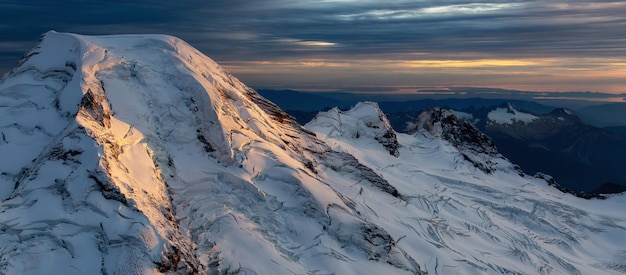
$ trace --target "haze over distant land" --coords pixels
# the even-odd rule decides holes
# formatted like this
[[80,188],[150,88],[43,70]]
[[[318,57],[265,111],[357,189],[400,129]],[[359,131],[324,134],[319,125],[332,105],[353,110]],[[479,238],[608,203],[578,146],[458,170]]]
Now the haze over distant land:
[[[472,124],[459,121],[453,111],[436,108],[417,116],[411,133],[397,133],[378,103],[363,102],[344,112],[336,108],[320,113],[304,126],[226,71],[214,61],[178,38],[162,35],[85,36],[51,31],[0,84],[0,157],[0,199],[0,274],[340,274],[625,274],[626,194],[575,196],[560,188],[548,174],[527,174],[499,153],[496,144]],[[531,123],[535,116],[507,106],[486,114],[499,124],[514,125],[512,117]],[[556,115],[568,122],[568,111],[563,109]]]
[[9,0],[0,2],[0,74],[12,68],[23,54],[35,45],[41,34],[49,30],[95,34],[130,33],[166,33],[185,39],[204,53],[213,57],[235,75],[253,87],[273,89],[293,89],[303,91],[333,91],[391,93],[412,93],[420,87],[486,87],[533,91],[593,91],[613,94],[626,92],[626,50],[624,43],[626,1],[479,1],[392,1],[289,1],[261,0],[252,5],[238,1],[127,1],[23,1]]

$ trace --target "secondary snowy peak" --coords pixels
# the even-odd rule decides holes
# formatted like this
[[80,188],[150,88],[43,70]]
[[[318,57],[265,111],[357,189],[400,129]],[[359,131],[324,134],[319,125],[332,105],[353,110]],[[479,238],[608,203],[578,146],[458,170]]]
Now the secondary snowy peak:
[[487,114],[488,122],[486,123],[509,124],[529,123],[539,118],[532,114],[519,111],[511,104],[508,103],[493,110]]
[[350,137],[354,139],[372,139],[379,143],[393,156],[398,156],[398,144],[395,132],[384,113],[380,109],[377,103],[371,102],[361,102],[350,109],[346,111],[342,111],[338,108],[334,108],[326,112],[321,112],[310,122],[305,126],[308,128],[325,128],[329,131],[321,134],[324,136],[341,136]]
[[[461,124],[447,110],[435,109],[422,115],[422,129],[413,134],[397,134],[399,156],[394,157],[378,144],[361,140],[348,135],[333,134],[338,129],[334,123],[308,123],[308,127],[336,149],[353,155],[364,165],[368,166],[399,191],[401,201],[391,204],[379,201],[371,190],[341,189],[343,194],[354,202],[354,206],[377,224],[383,224],[391,236],[401,236],[395,244],[415,259],[425,272],[437,274],[499,274],[503,273],[522,274],[582,274],[598,272],[609,274],[623,272],[622,257],[608,251],[624,251],[619,245],[613,245],[617,232],[626,232],[624,214],[619,210],[604,212],[610,204],[622,205],[625,196],[615,196],[605,201],[580,199],[563,193],[548,185],[548,177],[530,177],[523,174],[505,159],[496,155],[493,147],[481,147],[471,141],[481,139],[479,133]],[[478,164],[491,160],[490,172],[486,174]],[[600,224],[608,220],[620,223],[606,226]],[[468,161],[467,156],[477,157],[477,162]],[[597,252],[611,259],[606,261]],[[332,111],[319,117],[337,113]],[[605,232],[596,231],[601,226]]]
[[507,104],[506,113],[501,106],[488,113],[487,123],[483,125],[486,132],[490,133],[494,133],[524,140],[537,140],[557,135],[562,132],[572,131],[570,129],[584,126],[580,119],[569,110],[565,108],[556,108],[547,114],[535,115],[516,110],[511,104]]
[[459,121],[453,111],[441,108],[434,108],[420,113],[419,121],[412,132],[415,133],[424,130],[432,135],[441,137],[458,147],[470,149],[486,154],[495,155],[498,153],[496,148],[492,141],[488,137],[467,121]]
[[441,108],[435,108],[425,111],[420,114],[418,122],[410,125],[411,129],[410,133],[439,137],[449,142],[458,149],[464,159],[472,163],[478,168],[486,173],[494,172],[498,167],[503,165],[508,169],[512,169],[523,175],[520,169],[514,165],[506,165],[510,163],[498,151],[495,145],[490,138],[479,130],[467,120],[460,121],[456,116],[456,112]]

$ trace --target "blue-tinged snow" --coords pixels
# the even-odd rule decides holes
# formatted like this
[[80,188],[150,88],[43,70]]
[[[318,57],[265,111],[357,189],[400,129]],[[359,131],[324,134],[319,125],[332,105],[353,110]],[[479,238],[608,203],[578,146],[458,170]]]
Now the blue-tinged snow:
[[[163,35],[128,35],[95,37],[49,32],[38,46],[0,85],[3,101],[18,100],[3,105],[0,127],[6,141],[0,144],[0,155],[17,154],[15,159],[4,158],[0,165],[3,182],[0,226],[0,269],[2,273],[35,274],[49,271],[67,274],[120,273],[124,274],[234,272],[254,271],[259,274],[314,273],[419,272],[419,267],[395,250],[393,242],[383,230],[352,211],[342,195],[333,190],[329,180],[316,175],[316,158],[330,152],[329,148],[275,106],[225,72],[215,63],[181,40]],[[341,155],[342,167],[361,173],[354,157]]]
[[509,105],[509,108],[504,108],[500,107],[488,113],[487,118],[495,123],[504,124],[513,124],[514,122],[527,123],[531,122],[534,120],[538,119],[538,117],[534,115],[516,110],[516,109]]
[[[615,195],[606,200],[585,200],[564,194],[536,178],[519,175],[511,163],[502,158],[491,160],[497,171],[486,175],[436,132],[420,131],[413,135],[395,134],[375,103],[362,103],[346,113],[336,109],[321,114],[305,128],[219,67],[216,63],[176,37],[160,35],[87,36],[48,32],[37,47],[0,84],[0,214],[0,274],[147,274],[172,273],[327,274],[481,274],[490,273],[602,274],[624,272],[626,221],[624,195]],[[488,161],[482,154],[471,159]]]
[[[335,150],[347,152],[372,169],[397,188],[403,199],[390,199],[358,185],[346,184],[337,189],[356,203],[356,208],[377,224],[382,224],[397,242],[397,246],[417,260],[425,271],[436,274],[483,274],[487,273],[554,274],[603,274],[624,272],[623,258],[626,241],[618,235],[626,233],[626,221],[622,210],[626,199],[625,195],[615,195],[606,200],[586,200],[563,193],[547,185],[545,181],[526,175],[521,177],[507,160],[494,158],[499,168],[493,174],[486,174],[464,159],[458,149],[448,142],[424,130],[411,135],[397,134],[399,145],[399,157],[387,155],[375,140],[351,137],[341,132],[353,132],[362,127],[350,117],[350,112],[338,113],[332,110],[327,113],[322,113],[306,125]],[[373,118],[380,114],[372,113]]]

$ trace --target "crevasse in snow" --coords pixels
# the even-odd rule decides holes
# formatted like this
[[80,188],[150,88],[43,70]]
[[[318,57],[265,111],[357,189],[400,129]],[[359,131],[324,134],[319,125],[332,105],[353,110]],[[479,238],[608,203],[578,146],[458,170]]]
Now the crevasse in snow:
[[[507,160],[464,145],[461,129],[445,120],[432,120],[449,132],[418,131],[412,135],[394,133],[375,103],[363,103],[348,111],[333,110],[321,114],[304,128],[268,100],[264,99],[181,39],[164,35],[88,36],[51,32],[0,82],[0,246],[0,273],[17,274],[61,273],[66,274],[118,273],[130,274],[187,273],[327,274],[496,273],[624,273],[626,218],[622,210],[626,202],[623,195],[614,195],[605,200],[585,200],[561,193],[541,179],[519,174]],[[475,164],[481,161],[492,161],[488,172]],[[467,160],[470,153],[480,157]]]

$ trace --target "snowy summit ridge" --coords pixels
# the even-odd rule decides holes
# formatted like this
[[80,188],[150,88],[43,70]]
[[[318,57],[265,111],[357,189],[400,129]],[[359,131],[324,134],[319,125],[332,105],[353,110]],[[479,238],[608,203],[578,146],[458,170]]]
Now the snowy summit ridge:
[[87,36],[49,32],[0,83],[0,211],[0,273],[15,274],[118,274],[199,273],[313,274],[528,273],[562,273],[575,274],[623,272],[626,224],[624,196],[612,196],[605,200],[583,200],[552,188],[544,180],[518,174],[507,160],[498,158],[487,172],[468,160],[466,143],[423,132],[407,135],[395,133],[375,103],[361,103],[349,111],[334,110],[321,114],[304,128],[276,106],[223,70],[220,66],[180,39],[162,35]]
[[362,102],[357,104],[349,110],[344,112],[338,108],[334,108],[326,112],[321,113],[316,116],[311,123],[316,124],[323,124],[328,125],[330,132],[324,134],[325,136],[344,135],[351,138],[358,139],[362,136],[376,140],[379,143],[393,156],[398,156],[398,142],[394,131],[387,118],[379,107],[377,103],[371,102]]

